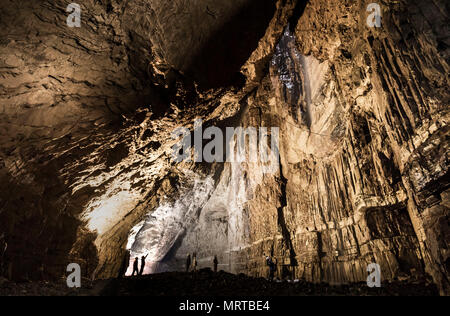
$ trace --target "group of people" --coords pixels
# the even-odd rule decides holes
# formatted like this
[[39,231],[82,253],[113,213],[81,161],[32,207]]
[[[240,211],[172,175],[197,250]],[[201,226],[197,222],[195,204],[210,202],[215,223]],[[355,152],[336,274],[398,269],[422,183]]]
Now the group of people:
[[[147,255],[141,257],[141,265],[139,268],[139,259],[140,258],[136,257],[133,264],[133,269],[132,276],[136,276],[135,275],[139,276],[143,275],[145,268]],[[123,260],[119,273],[119,278],[123,278],[125,276],[128,269],[129,268],[130,260],[131,255],[129,250],[127,250],[123,259]]]
[[[138,256],[134,259],[132,276],[142,276],[144,273],[146,262],[148,256],[142,256],[140,260]],[[186,261],[186,272],[197,271],[198,264],[197,255],[195,252],[193,255],[189,254]],[[119,278],[124,277],[128,269],[130,261],[130,251],[128,250],[125,255],[119,274]],[[214,256],[213,264],[214,272],[217,272],[219,263],[217,256]],[[139,260],[141,264],[139,265]]]
[[145,267],[146,261],[146,257],[147,259],[148,255],[141,257],[141,265],[139,269],[139,259],[140,258],[136,257],[133,264],[133,271],[132,276],[136,275],[139,276],[143,275]]
[[[277,269],[277,262],[271,256],[264,254],[265,261],[269,269],[269,280],[272,281],[274,280]],[[140,258],[136,257],[133,264],[133,269],[132,276],[140,276],[144,273],[147,256],[142,256],[140,260],[142,265],[139,268],[139,259]],[[198,264],[197,255],[195,252],[193,255],[189,254],[187,255],[186,264],[186,272],[197,271]],[[120,273],[120,277],[124,276],[127,270],[130,259],[130,253],[131,252],[127,251]],[[218,269],[219,262],[217,256],[214,256],[213,263],[212,261],[214,272],[217,273]]]
[[[186,264],[186,272],[195,271],[193,272],[197,271],[198,262],[197,259],[197,255],[198,254],[194,253],[191,258],[191,254],[189,254],[187,255]],[[218,264],[219,264],[217,256],[214,256],[213,265],[214,269],[214,273],[218,271]]]

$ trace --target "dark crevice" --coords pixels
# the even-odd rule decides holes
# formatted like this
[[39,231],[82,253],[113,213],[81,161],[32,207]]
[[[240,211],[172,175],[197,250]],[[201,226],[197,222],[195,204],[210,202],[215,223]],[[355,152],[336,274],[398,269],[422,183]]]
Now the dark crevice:
[[293,12],[292,16],[289,19],[289,28],[292,34],[293,33],[294,33],[297,27],[299,21],[304,12],[305,9],[308,2],[308,0],[299,0],[296,5]]
[[257,48],[259,41],[264,35],[268,26],[276,11],[275,1],[269,0],[252,0],[245,6],[229,21],[217,32],[211,35],[208,42],[204,46],[188,68],[187,72],[187,76],[192,78],[199,83],[199,88],[202,90],[229,86],[240,87],[245,83],[245,78],[239,71],[251,55],[253,51]]

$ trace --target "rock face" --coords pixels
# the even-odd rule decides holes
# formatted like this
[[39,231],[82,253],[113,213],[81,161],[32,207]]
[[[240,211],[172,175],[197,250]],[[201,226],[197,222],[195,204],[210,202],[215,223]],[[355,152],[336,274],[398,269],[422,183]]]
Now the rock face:
[[[262,261],[248,265],[249,259],[256,259],[265,250],[272,249],[282,265],[298,265],[295,269],[296,276],[336,283],[364,280],[369,262],[380,263],[384,278],[391,279],[402,273],[410,275],[422,271],[422,266],[446,287],[448,254],[445,246],[438,250],[434,244],[448,241],[448,210],[443,206],[449,185],[446,181],[448,154],[447,122],[448,114],[448,71],[438,74],[445,63],[445,51],[425,43],[440,42],[430,31],[440,27],[429,25],[427,36],[417,33],[409,24],[420,24],[432,12],[420,11],[421,5],[417,3],[413,12],[397,15],[401,7],[386,7],[383,13],[383,28],[376,30],[365,27],[365,16],[359,14],[362,5],[343,6],[311,0],[294,30],[287,29],[276,50],[266,82],[251,98],[243,123],[251,124],[254,119],[258,124],[281,126],[282,143],[281,148],[282,173],[273,179],[266,179],[252,190],[257,193],[247,204],[249,222],[252,229],[246,250],[237,254],[246,263],[243,269],[258,274],[264,269]],[[255,218],[271,223],[266,228],[251,224]],[[419,154],[426,147],[435,154]],[[319,36],[310,29],[324,30]],[[428,55],[417,57],[419,51]],[[440,236],[431,236],[437,230]]]
[[[122,3],[118,1],[85,1],[82,5],[82,28],[67,28],[66,1],[1,2],[0,93],[3,108],[0,120],[0,230],[8,247],[2,258],[2,275],[15,280],[61,277],[68,263],[81,262],[84,275],[96,278],[116,276],[127,248],[136,256],[150,254],[147,272],[180,270],[188,253],[196,252],[201,266],[209,266],[217,254],[221,269],[263,277],[268,271],[262,254],[271,254],[278,262],[279,276],[337,284],[366,281],[368,264],[379,263],[383,280],[418,277],[429,273],[444,295],[449,293],[449,131],[449,42],[448,3],[436,0],[430,4],[419,0],[381,1],[382,27],[369,27],[366,1],[280,0],[201,1],[187,0],[168,1],[144,0]],[[194,121],[201,118],[206,126],[231,127],[279,127],[279,160],[273,173],[262,163],[176,163],[171,159],[174,129],[182,126],[194,131]]]

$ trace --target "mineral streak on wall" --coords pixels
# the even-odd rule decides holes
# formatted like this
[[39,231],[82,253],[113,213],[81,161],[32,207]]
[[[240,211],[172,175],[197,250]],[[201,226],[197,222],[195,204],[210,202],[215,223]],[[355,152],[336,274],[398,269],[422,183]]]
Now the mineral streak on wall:
[[[424,1],[419,0],[377,1],[382,11],[381,28],[367,24],[369,1],[315,0],[191,0],[83,1],[81,28],[67,27],[67,0],[19,1],[3,0],[0,9],[0,234],[9,245],[3,259],[0,275],[16,280],[57,279],[64,275],[68,263],[79,262],[85,277],[102,278],[116,277],[128,248],[134,257],[149,254],[147,272],[182,269],[188,253],[197,252],[200,267],[211,266],[214,255],[218,255],[221,269],[263,277],[268,273],[263,253],[276,257],[280,277],[303,278],[315,282],[345,283],[366,280],[369,263],[379,263],[384,281],[429,274],[444,294],[450,294],[449,230],[449,37],[448,3],[444,0]],[[269,173],[262,163],[173,163],[172,148],[177,142],[170,134],[181,126],[193,131],[195,121],[201,119],[205,126],[280,128],[280,160],[275,173]]]

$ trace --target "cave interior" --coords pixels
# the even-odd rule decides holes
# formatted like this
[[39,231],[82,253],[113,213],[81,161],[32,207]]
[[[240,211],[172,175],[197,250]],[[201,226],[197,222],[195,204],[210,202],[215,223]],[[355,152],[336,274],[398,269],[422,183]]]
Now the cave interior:
[[[0,0],[0,219],[1,265],[0,276],[13,281],[56,280],[65,276],[68,263],[79,263],[84,278],[105,279],[117,277],[127,253],[131,254],[130,276],[133,258],[148,255],[144,274],[185,270],[186,255],[196,253],[199,269],[209,267],[217,255],[220,270],[259,278],[267,275],[264,253],[276,258],[280,278],[302,279],[312,283],[346,284],[366,281],[368,264],[378,263],[384,281],[429,277],[442,294],[450,294],[449,163],[449,99],[450,27],[447,0],[429,2],[419,0],[379,1],[382,26],[368,26],[370,1],[314,0],[86,0],[81,3],[81,27],[68,27],[67,0],[24,1]],[[246,159],[242,162],[173,161],[173,148],[179,140],[172,135],[177,128],[186,128],[188,140],[209,144],[197,131],[200,119],[204,130],[212,126],[225,133],[228,128],[278,129],[278,156],[274,165]],[[225,146],[236,146],[227,139],[222,140]]]

